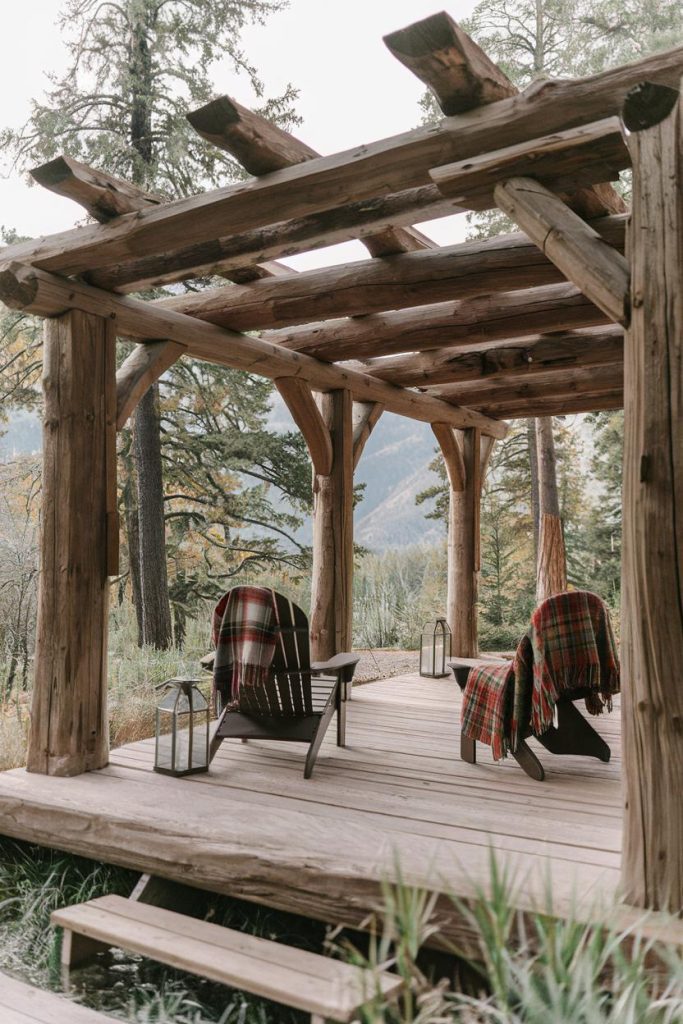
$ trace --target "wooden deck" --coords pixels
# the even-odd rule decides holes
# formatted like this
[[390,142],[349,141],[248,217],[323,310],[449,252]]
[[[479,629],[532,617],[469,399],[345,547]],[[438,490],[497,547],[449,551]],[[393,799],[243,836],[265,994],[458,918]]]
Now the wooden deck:
[[[303,747],[262,742],[224,742],[208,774],[177,780],[152,772],[153,742],[144,740],[115,750],[107,769],[70,779],[39,776],[16,770],[0,774],[0,832],[331,921],[357,925],[376,903],[382,879],[395,878],[398,863],[405,881],[466,897],[487,886],[490,846],[497,851],[516,878],[520,907],[546,906],[550,890],[555,913],[592,917],[617,903],[621,839],[620,734],[618,713],[597,720],[597,726],[613,749],[610,765],[590,759],[540,754],[548,773],[545,783],[532,782],[512,760],[495,765],[482,747],[480,765],[465,765],[458,757],[460,694],[453,681],[404,676],[357,688],[348,709],[347,749],[336,749],[331,728],[311,781],[303,780]],[[463,941],[463,922],[444,897],[447,932]]]
[[0,1021],[4,1024],[116,1024],[115,1019],[86,1008],[60,995],[28,985],[0,972]]

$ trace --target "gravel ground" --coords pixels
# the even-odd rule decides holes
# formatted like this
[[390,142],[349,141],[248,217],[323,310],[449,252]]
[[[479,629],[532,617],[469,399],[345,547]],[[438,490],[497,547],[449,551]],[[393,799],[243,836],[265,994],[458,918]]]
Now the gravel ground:
[[397,675],[408,674],[417,674],[419,670],[419,652],[389,649],[379,649],[375,650],[356,650],[362,655],[354,676],[355,684],[390,678]]

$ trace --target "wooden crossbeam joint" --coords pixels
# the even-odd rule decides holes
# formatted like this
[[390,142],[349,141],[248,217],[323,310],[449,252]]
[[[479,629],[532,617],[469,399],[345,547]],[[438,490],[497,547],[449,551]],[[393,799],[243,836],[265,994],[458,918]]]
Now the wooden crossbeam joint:
[[332,472],[333,458],[333,446],[330,431],[323,418],[309,386],[296,376],[275,378],[274,383],[306,442],[315,473],[320,476],[328,476]]

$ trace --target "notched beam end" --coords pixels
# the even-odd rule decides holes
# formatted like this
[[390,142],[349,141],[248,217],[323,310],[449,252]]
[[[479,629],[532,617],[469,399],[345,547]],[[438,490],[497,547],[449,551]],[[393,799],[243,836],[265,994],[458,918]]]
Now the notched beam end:
[[638,132],[655,126],[665,119],[672,111],[676,105],[680,95],[678,90],[667,86],[645,81],[637,85],[627,93],[622,110],[622,121],[627,130],[631,132]]
[[11,263],[0,268],[0,301],[9,308],[15,310],[25,310],[32,306],[36,300],[38,292],[38,282],[31,269],[21,264]]

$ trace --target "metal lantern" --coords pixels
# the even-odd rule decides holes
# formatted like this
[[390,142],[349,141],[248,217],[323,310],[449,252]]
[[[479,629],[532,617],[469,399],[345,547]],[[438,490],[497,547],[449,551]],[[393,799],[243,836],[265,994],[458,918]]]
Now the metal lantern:
[[199,680],[175,678],[166,681],[156,688],[163,691],[156,708],[156,732],[155,771],[178,777],[209,770],[209,728],[210,714],[208,701],[199,688]]
[[425,677],[438,678],[448,675],[446,664],[447,659],[451,657],[451,632],[445,618],[438,618],[434,623],[429,622],[424,625],[421,636],[420,655],[420,675]]

